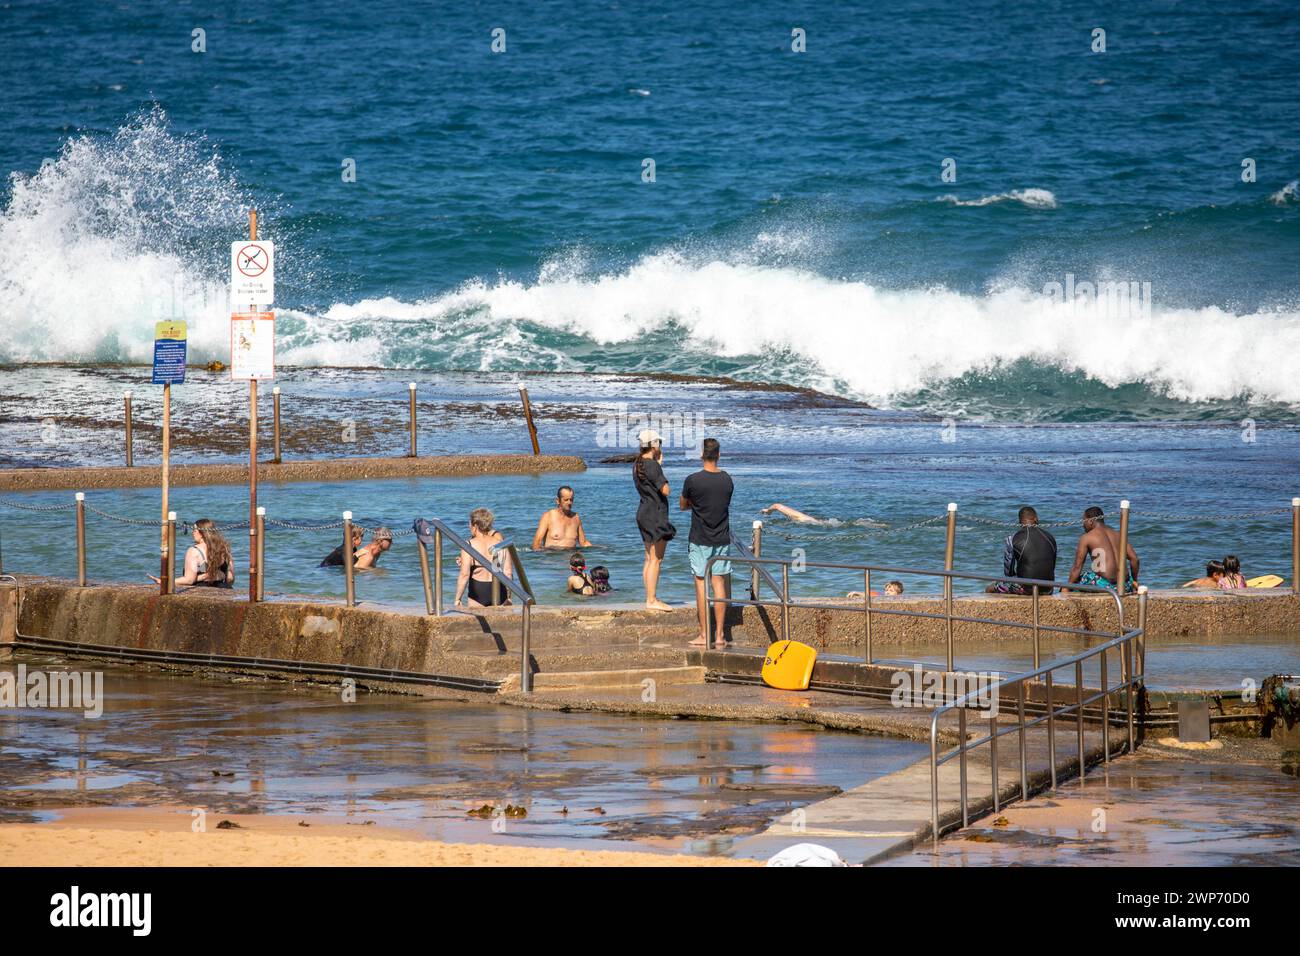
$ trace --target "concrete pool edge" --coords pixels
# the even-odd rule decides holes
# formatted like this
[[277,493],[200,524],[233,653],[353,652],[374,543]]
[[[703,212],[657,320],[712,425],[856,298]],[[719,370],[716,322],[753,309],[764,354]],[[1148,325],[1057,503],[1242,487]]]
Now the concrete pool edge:
[[[453,477],[583,472],[587,466],[582,457],[566,455],[461,454],[436,456],[308,459],[276,462],[269,460],[258,462],[259,481],[270,483],[357,480],[424,477]],[[162,478],[160,465],[129,466],[101,466],[1,469],[0,492],[158,487]],[[247,483],[249,472],[247,463],[173,464],[169,476],[172,487],[185,487]]]

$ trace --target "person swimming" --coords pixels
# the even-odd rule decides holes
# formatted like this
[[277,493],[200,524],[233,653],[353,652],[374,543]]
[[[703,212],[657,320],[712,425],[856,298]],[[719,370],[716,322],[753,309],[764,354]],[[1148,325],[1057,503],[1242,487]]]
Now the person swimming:
[[1247,587],[1247,582],[1241,571],[1239,559],[1234,555],[1228,555],[1222,560],[1223,574],[1218,583],[1219,588],[1225,590],[1243,589]]
[[1186,582],[1182,587],[1187,588],[1220,588],[1220,582],[1224,575],[1224,565],[1221,561],[1212,560],[1206,563],[1205,577]]

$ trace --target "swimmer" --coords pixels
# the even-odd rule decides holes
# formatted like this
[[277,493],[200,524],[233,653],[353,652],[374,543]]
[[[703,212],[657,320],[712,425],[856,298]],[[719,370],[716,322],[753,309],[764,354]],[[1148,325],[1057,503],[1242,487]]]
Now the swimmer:
[[392,542],[392,533],[388,528],[378,527],[373,530],[370,543],[363,547],[357,549],[354,554],[354,570],[361,570],[376,567],[380,556],[391,548]]
[[774,511],[784,516],[797,523],[820,523],[821,519],[816,518],[798,510],[781,503],[775,503],[765,508],[761,509],[760,513],[764,514],[768,514]]
[[1207,563],[1204,577],[1187,582],[1181,586],[1187,588],[1211,588],[1216,589],[1220,587],[1220,582],[1224,575],[1224,563],[1212,560]]
[[572,487],[565,485],[558,488],[555,499],[556,506],[544,513],[539,521],[532,544],[532,549],[555,548],[592,547],[592,543],[587,538],[580,518],[573,509],[575,494]]

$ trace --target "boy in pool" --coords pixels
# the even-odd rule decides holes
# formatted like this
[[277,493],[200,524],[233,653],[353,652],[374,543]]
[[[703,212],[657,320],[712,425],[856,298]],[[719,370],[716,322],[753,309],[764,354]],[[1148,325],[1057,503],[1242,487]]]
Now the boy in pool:
[[1212,588],[1216,589],[1220,587],[1220,582],[1224,575],[1224,566],[1222,562],[1212,560],[1207,563],[1204,577],[1187,582],[1181,587],[1188,588]]

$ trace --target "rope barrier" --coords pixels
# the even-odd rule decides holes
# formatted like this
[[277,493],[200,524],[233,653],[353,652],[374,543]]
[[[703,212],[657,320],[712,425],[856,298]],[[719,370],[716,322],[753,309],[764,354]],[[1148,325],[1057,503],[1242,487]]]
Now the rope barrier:
[[7,499],[0,499],[0,505],[20,510],[32,512],[54,512],[75,509],[75,502],[67,504],[59,505],[42,506],[36,505],[29,505],[11,501]]

